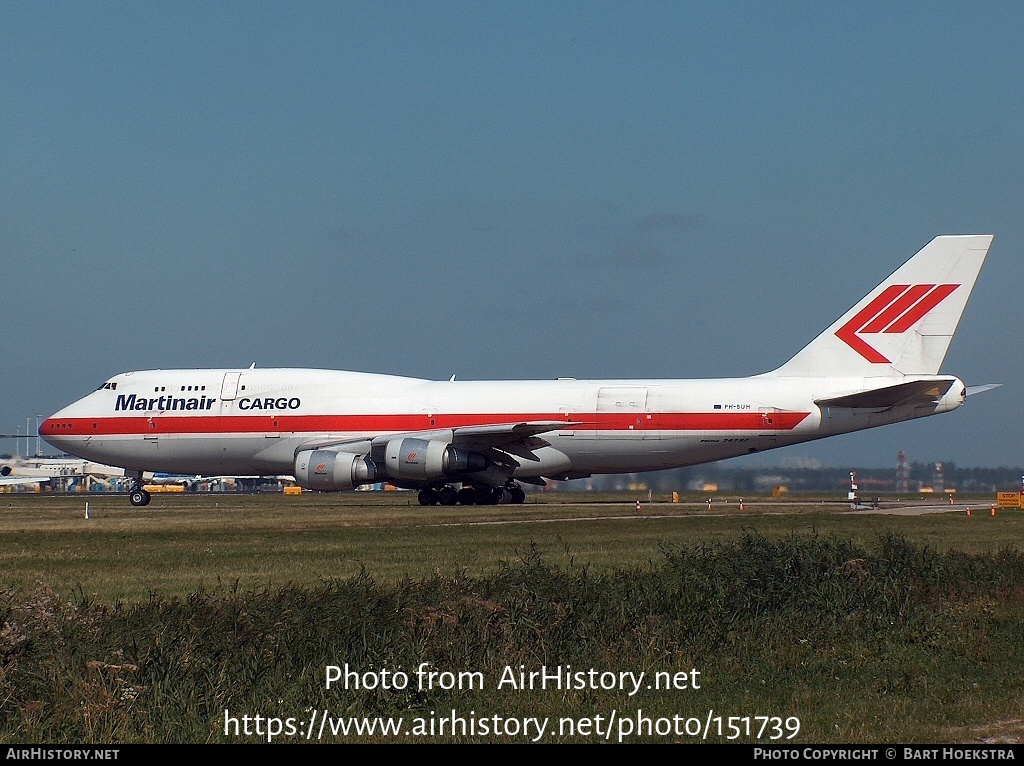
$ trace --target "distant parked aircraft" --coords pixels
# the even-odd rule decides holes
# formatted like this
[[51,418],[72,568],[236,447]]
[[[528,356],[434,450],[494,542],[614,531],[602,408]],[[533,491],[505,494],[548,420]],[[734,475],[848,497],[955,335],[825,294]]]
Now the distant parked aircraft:
[[59,478],[73,479],[88,476],[99,478],[122,478],[127,475],[125,469],[78,458],[25,457],[0,454],[0,486],[39,484],[48,482],[52,479]]

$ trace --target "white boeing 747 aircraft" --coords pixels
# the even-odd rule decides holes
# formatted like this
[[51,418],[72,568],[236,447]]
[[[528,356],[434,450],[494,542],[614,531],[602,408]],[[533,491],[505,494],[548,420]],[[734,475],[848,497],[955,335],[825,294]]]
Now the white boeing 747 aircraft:
[[523,502],[522,482],[543,485],[545,478],[565,480],[603,473],[651,471],[708,462],[954,410],[971,394],[991,386],[966,387],[958,377],[937,374],[992,240],[991,236],[938,236],[785,364],[773,371],[745,378],[694,380],[435,381],[368,373],[299,369],[158,370],[122,373],[44,421],[39,434],[54,447],[86,459],[123,467],[137,480],[129,498],[133,505],[147,505],[149,496],[140,483],[143,472],[215,475],[290,474],[305,488],[335,492],[382,481],[417,490],[421,504]]

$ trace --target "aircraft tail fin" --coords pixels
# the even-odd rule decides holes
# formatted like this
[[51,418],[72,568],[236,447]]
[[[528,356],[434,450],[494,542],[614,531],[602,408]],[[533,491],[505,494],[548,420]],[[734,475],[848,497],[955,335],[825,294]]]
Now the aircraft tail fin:
[[990,234],[965,236],[938,236],[786,363],[768,375],[789,376],[898,377],[904,375],[937,375],[993,238]]

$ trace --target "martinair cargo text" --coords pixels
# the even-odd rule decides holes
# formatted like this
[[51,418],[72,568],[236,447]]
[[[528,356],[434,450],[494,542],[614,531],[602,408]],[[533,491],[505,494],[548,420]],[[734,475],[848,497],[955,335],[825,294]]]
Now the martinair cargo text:
[[968,390],[957,377],[937,374],[992,240],[992,236],[938,236],[784,365],[771,372],[739,379],[671,380],[434,381],[367,373],[302,369],[160,370],[124,373],[111,378],[97,390],[44,421],[39,434],[53,446],[85,459],[123,467],[137,480],[129,499],[137,506],[150,502],[140,480],[144,471],[214,475],[290,474],[305,488],[335,492],[382,481],[418,490],[421,504],[523,502],[522,485],[608,473],[650,471],[708,462],[953,410],[984,385]]

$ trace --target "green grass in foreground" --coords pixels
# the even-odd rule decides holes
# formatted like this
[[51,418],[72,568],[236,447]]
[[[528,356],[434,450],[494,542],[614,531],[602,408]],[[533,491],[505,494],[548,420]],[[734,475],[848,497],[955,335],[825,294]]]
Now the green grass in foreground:
[[[0,741],[9,742],[230,742],[247,738],[224,735],[224,714],[307,719],[313,710],[344,716],[423,717],[541,717],[550,720],[543,742],[604,738],[558,735],[559,720],[631,715],[666,720],[723,716],[724,737],[713,732],[708,741],[726,742],[728,716],[799,718],[800,732],[791,742],[972,742],[993,725],[1020,721],[1024,712],[1019,655],[1024,642],[1024,558],[1018,549],[1020,512],[888,517],[766,505],[770,511],[712,516],[699,507],[654,506],[636,518],[628,498],[610,506],[529,504],[521,508],[419,509],[376,498],[373,506],[342,499],[272,498],[173,498],[144,512],[112,499],[91,506],[91,520],[73,513],[85,502],[43,497],[9,506],[0,523],[5,582],[0,648]],[[563,666],[621,673],[699,673],[700,689],[519,690],[496,687],[507,670]],[[478,673],[483,689],[423,689],[383,690],[324,688],[326,666],[347,664],[361,672],[402,671],[412,674],[424,661],[439,671]],[[423,741],[530,741],[520,735],[434,736]],[[332,737],[338,741],[416,741],[379,735]],[[676,733],[625,740],[700,741]],[[1008,738],[1019,736],[1020,724],[1010,723]]]
[[763,498],[746,499],[746,510],[739,513],[735,499],[717,504],[710,515],[700,495],[687,502],[645,504],[637,517],[634,496],[596,496],[601,502],[589,502],[592,496],[541,495],[522,506],[421,508],[408,493],[353,493],[333,495],[271,496],[157,496],[147,509],[132,508],[123,497],[90,497],[90,519],[84,517],[85,498],[11,495],[0,501],[0,582],[24,591],[41,583],[67,598],[75,589],[102,603],[146,601],[152,590],[165,597],[184,597],[198,589],[275,587],[286,584],[318,584],[322,579],[351,577],[364,570],[376,580],[389,583],[441,573],[491,574],[500,561],[513,561],[533,544],[553,563],[586,565],[599,571],[659,562],[664,544],[685,545],[732,539],[750,530],[772,537],[796,532],[829,535],[866,543],[893,532],[941,551],[987,552],[1024,538],[1024,512],[1002,512],[992,518],[983,497],[971,518],[962,512],[904,516],[846,513],[845,503],[824,503],[818,498],[782,503]]

